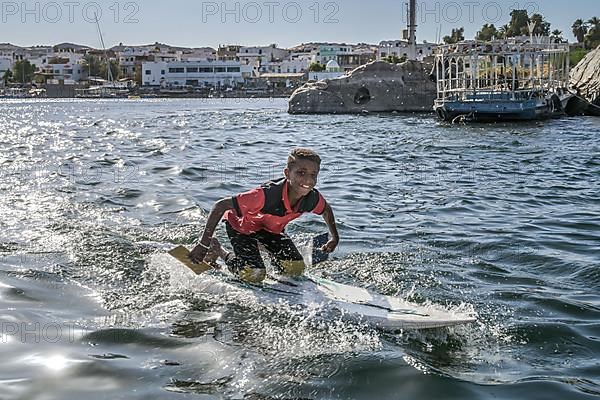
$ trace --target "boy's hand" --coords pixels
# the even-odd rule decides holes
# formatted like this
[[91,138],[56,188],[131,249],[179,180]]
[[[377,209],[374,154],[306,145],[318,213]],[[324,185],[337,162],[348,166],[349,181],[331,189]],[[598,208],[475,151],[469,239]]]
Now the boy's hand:
[[204,259],[209,249],[202,245],[198,245],[190,252],[189,257],[192,262],[197,264],[201,263]]
[[326,244],[321,247],[321,251],[328,253],[330,253],[334,251],[337,246],[339,242],[339,239],[337,238],[331,238]]

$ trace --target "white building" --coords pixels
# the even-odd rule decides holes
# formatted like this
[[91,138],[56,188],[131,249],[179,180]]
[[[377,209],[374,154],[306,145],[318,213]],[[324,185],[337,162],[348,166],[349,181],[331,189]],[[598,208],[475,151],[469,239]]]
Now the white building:
[[240,47],[237,57],[243,65],[251,65],[254,69],[255,73],[264,73],[269,72],[268,65],[270,63],[274,63],[282,61],[289,57],[290,51],[285,49],[277,48],[275,44],[268,46],[258,46],[248,47],[244,46]]
[[2,79],[7,70],[11,70],[12,66],[12,58],[11,58],[4,56],[0,56],[0,86],[4,86],[4,80]]
[[300,73],[307,72],[311,62],[311,58],[302,58],[300,59],[288,59],[280,61],[270,62],[266,64],[265,68],[267,73]]
[[152,59],[156,62],[181,62],[183,53],[182,51],[177,51],[173,52],[156,52],[152,53]]
[[217,53],[215,49],[208,47],[203,47],[201,48],[194,48],[187,51],[181,56],[181,61],[198,61],[217,60]]
[[69,62],[65,63],[52,63],[46,64],[38,68],[38,72],[44,73],[47,76],[51,76],[55,80],[59,80],[79,82],[88,76],[82,61],[80,61],[73,63]]
[[121,69],[123,76],[130,77],[136,76],[135,75],[136,66],[140,64],[142,60],[146,60],[149,56],[150,52],[147,46],[142,46],[138,47],[125,47],[117,49],[113,48],[115,53],[115,55],[118,60],[120,69]]
[[378,61],[386,57],[391,56],[422,61],[424,57],[432,56],[437,45],[437,44],[424,41],[422,44],[416,43],[416,54],[410,54],[410,48],[407,40],[391,40],[389,41],[384,41],[380,42],[378,50]]
[[344,71],[335,60],[330,60],[326,66],[326,70],[322,72],[309,72],[308,79],[313,81],[317,81],[327,79],[333,79],[345,75]]
[[149,62],[142,63],[142,86],[178,87],[186,86],[199,87],[232,87],[243,84],[246,78],[252,75],[252,68],[249,66],[241,65],[239,61],[213,61],[208,60],[204,61]]
[[317,62],[321,64],[326,65],[329,61],[333,60],[339,63],[338,57],[339,55],[352,53],[352,46],[344,43],[343,44],[331,43],[325,43],[321,44],[318,44],[316,54],[313,53],[313,62]]

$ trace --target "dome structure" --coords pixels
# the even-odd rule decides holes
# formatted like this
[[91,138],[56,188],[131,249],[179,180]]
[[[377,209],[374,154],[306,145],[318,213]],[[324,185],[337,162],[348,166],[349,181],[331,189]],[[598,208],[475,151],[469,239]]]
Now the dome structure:
[[341,68],[337,62],[337,61],[334,60],[330,60],[326,65],[326,72],[340,72],[341,70]]

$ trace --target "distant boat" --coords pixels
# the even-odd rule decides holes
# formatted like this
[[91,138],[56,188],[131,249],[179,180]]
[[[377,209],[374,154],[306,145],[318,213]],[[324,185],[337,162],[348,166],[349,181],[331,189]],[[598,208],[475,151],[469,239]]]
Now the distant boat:
[[105,55],[107,67],[107,80],[99,77],[89,77],[89,81],[93,84],[89,87],[84,89],[76,89],[76,97],[114,98],[118,97],[123,98],[129,96],[130,90],[127,83],[114,80],[111,68],[110,60],[108,56],[97,15],[95,15],[96,26],[102,47]]
[[435,72],[437,84],[437,98],[434,105],[434,109],[438,117],[445,121],[480,121],[484,122],[545,119],[563,115],[568,102],[573,95],[568,88],[569,84],[569,47],[567,43],[552,43],[549,38],[536,37],[535,40],[512,39],[508,40],[495,40],[490,42],[468,41],[438,47],[435,56]]

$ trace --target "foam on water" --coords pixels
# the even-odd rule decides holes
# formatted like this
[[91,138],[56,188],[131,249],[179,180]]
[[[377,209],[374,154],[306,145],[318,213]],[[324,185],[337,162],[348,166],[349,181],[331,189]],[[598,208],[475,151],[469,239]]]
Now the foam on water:
[[[524,398],[532,396],[582,398],[600,395],[597,360],[600,329],[597,197],[599,182],[597,119],[574,118],[519,125],[447,126],[426,115],[356,116],[289,116],[282,101],[225,103],[188,100],[110,101],[0,101],[1,180],[0,217],[0,323],[67,324],[74,333],[54,342],[33,340],[1,330],[0,351],[4,360],[0,389],[5,399],[134,397],[179,399],[182,392],[210,397],[301,398],[395,398],[399,392],[415,398]],[[281,175],[287,150],[296,145],[316,147],[324,158],[319,187],[335,210],[343,241],[331,260],[311,269],[311,273],[380,293],[460,312],[473,309],[478,313],[477,323],[444,329],[387,332],[329,313],[318,307],[299,307],[291,302],[264,302],[233,284],[210,296],[205,293],[207,283],[170,268],[164,252],[174,244],[193,244],[214,201]],[[287,232],[301,240],[326,230],[322,221],[314,215],[291,225]],[[225,282],[213,280],[211,290]]]

